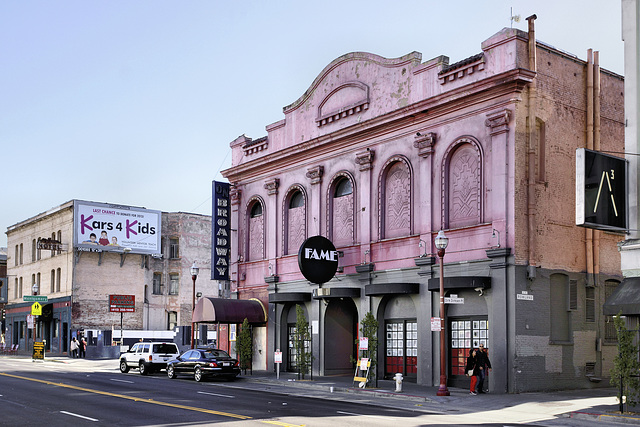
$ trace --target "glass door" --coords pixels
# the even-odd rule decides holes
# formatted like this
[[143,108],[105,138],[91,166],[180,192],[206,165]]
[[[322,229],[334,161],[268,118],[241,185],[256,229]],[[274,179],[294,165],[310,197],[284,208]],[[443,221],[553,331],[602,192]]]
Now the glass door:
[[449,385],[461,387],[465,387],[469,380],[465,375],[465,370],[467,358],[472,348],[477,349],[481,343],[486,349],[490,349],[489,340],[489,325],[486,317],[470,317],[468,318],[453,318],[449,320],[449,341],[450,345],[449,352]]
[[417,324],[416,320],[396,320],[392,321],[387,321],[385,329],[386,333],[385,340],[386,355],[385,360],[385,378],[392,378],[397,373],[401,373],[406,377],[415,379],[417,375]]

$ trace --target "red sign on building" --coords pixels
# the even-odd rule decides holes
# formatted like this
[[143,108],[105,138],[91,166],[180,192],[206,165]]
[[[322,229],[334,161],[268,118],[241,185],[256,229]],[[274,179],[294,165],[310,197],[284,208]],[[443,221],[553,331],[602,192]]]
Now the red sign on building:
[[135,295],[109,295],[109,304],[110,312],[135,312]]

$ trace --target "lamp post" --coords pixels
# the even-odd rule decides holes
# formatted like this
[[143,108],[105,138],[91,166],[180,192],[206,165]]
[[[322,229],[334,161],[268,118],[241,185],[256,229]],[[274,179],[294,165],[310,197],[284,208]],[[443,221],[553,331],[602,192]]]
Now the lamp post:
[[196,292],[196,280],[198,275],[199,269],[196,265],[195,260],[190,270],[191,272],[193,284],[192,301],[192,319],[191,328],[192,326],[191,335],[191,349],[195,348],[194,347],[195,323],[193,322],[193,318],[195,310]]
[[441,326],[440,333],[440,384],[437,392],[437,396],[449,396],[450,394],[447,388],[446,363],[446,352],[445,321],[444,286],[444,275],[443,260],[448,243],[448,239],[445,235],[443,230],[440,230],[435,239],[435,244],[440,261],[439,295],[440,297],[440,322]]

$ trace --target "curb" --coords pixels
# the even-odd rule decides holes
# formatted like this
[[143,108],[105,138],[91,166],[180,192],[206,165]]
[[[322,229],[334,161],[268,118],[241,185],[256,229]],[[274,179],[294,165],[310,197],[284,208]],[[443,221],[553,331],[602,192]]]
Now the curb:
[[422,402],[434,402],[434,400],[421,396],[385,391],[378,389],[363,389],[352,387],[330,386],[313,384],[302,381],[275,381],[267,379],[260,379],[244,378],[243,376],[244,381],[289,387],[312,389],[329,393],[341,392],[344,393],[359,394],[374,397],[380,397]]
[[591,421],[599,421],[620,423],[629,424],[640,424],[640,417],[633,416],[629,416],[610,414],[605,414],[582,412],[571,412],[563,415],[564,418],[568,418]]

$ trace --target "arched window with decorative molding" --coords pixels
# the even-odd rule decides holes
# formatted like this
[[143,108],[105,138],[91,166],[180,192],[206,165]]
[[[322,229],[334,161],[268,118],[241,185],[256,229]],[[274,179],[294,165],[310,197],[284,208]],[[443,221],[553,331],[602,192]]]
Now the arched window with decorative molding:
[[353,245],[355,238],[354,201],[353,178],[347,173],[341,173],[336,176],[329,187],[329,201],[328,205],[330,210],[330,227],[328,235],[336,247],[341,246]]
[[247,248],[248,260],[252,261],[264,259],[264,219],[263,204],[261,200],[256,198],[251,200],[248,207],[248,235]]
[[412,199],[412,175],[409,163],[404,157],[394,157],[387,162],[383,169],[378,183],[380,194],[380,236],[384,239],[406,236],[410,235],[412,231],[412,217],[411,213]]
[[443,222],[446,228],[456,228],[474,225],[482,222],[482,155],[480,145],[472,138],[463,138],[452,145],[445,156],[445,166],[443,170],[442,184],[443,206]]
[[284,229],[283,234],[284,254],[296,254],[306,238],[306,198],[304,190],[301,186],[296,185],[289,190],[284,200]]

